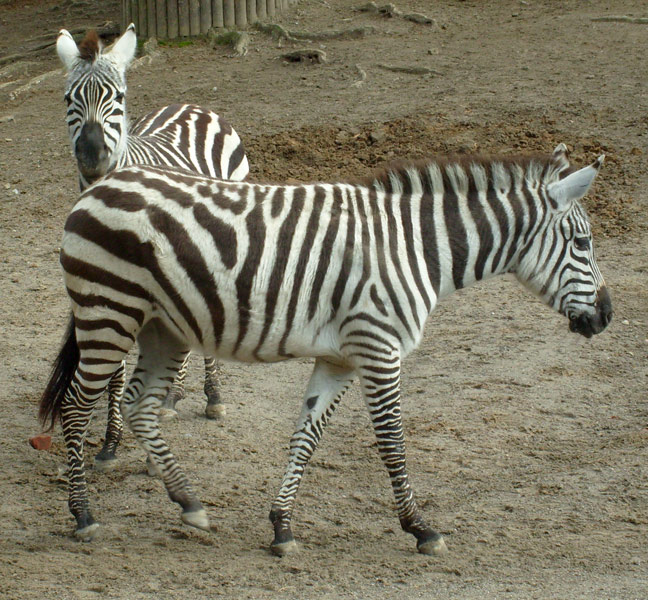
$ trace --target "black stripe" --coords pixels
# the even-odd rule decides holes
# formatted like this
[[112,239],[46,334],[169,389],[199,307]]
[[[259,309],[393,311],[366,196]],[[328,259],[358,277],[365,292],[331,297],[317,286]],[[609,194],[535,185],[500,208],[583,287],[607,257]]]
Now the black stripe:
[[[331,216],[319,252],[318,262],[309,300],[309,306],[308,317],[309,321],[313,319],[320,299],[321,289],[327,273],[332,252],[333,245],[336,238],[339,227],[339,214],[334,205],[331,209]],[[314,204],[323,203],[326,197],[326,192],[324,188],[320,186],[315,186]],[[349,211],[351,215],[351,207]]]
[[[283,356],[287,356],[285,349],[286,341],[294,325],[294,318],[301,289],[307,265],[312,252],[313,243],[318,230],[318,225],[323,206],[323,202],[318,202],[312,204],[312,209],[307,226],[306,234],[304,238],[293,278],[293,285],[290,299],[286,314],[286,327],[283,336],[279,345],[279,354]],[[305,193],[304,188],[297,188],[295,194],[299,193],[303,200]]]
[[244,263],[236,280],[237,299],[239,326],[238,336],[233,351],[233,355],[237,352],[247,333],[250,317],[250,299],[252,286],[262,257],[266,234],[266,228],[263,216],[263,205],[261,197],[258,202],[246,216],[246,228],[249,245]]

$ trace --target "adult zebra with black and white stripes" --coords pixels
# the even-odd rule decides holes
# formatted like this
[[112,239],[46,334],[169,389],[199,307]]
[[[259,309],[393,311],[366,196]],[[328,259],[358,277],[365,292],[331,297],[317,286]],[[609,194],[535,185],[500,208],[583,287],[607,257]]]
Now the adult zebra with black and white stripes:
[[225,182],[152,167],[130,167],[115,171],[83,194],[67,220],[61,247],[61,262],[74,316],[41,403],[40,418],[52,424],[60,417],[69,457],[70,508],[77,521],[77,537],[90,539],[98,526],[90,512],[85,484],[82,443],[88,416],[77,407],[94,405],[127,351],[138,340],[142,354],[124,396],[124,413],[129,425],[158,468],[171,498],[181,505],[184,522],[208,530],[208,517],[159,431],[157,414],[175,373],[190,349],[237,360],[270,362],[295,357],[317,358],[290,447],[289,463],[270,514],[274,529],[273,552],[284,555],[295,547],[290,525],[297,490],[306,466],[333,411],[353,379],[358,376],[378,442],[378,450],[390,476],[401,526],[415,536],[422,553],[441,553],[445,548],[442,537],[426,523],[415,502],[406,471],[400,401],[401,362],[421,341],[424,325],[438,300],[475,281],[509,271],[550,306],[568,317],[570,330],[589,337],[604,330],[612,318],[611,301],[595,260],[588,217],[579,202],[594,180],[603,159],[570,174],[564,144],[550,156],[515,159],[462,158],[400,165],[365,183],[280,186]]
[[[95,31],[90,31],[78,46],[67,30],[61,30],[57,40],[57,52],[68,73],[65,95],[69,135],[77,163],[81,191],[115,168],[132,164],[167,165],[223,179],[243,180],[249,172],[248,162],[239,136],[227,122],[211,111],[196,105],[178,104],[167,106],[148,114],[129,126],[126,111],[126,72],[136,53],[136,36],[132,23],[120,38],[105,51]],[[123,364],[109,387],[109,413],[105,444],[95,459],[97,468],[106,469],[114,465],[116,449],[122,434],[122,422],[119,404],[125,381],[125,372]],[[208,400],[205,412],[209,418],[220,418],[225,412],[219,396],[218,366],[214,358],[205,357],[205,391]],[[171,410],[184,395],[184,381],[187,365],[185,361],[164,405]]]

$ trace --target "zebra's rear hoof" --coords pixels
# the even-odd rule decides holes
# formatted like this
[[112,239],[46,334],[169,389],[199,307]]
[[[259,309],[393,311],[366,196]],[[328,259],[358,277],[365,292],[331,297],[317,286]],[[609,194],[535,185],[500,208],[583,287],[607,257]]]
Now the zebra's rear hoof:
[[294,539],[289,541],[278,543],[271,543],[270,549],[273,554],[277,556],[285,556],[289,554],[295,554],[298,550],[298,546]]
[[205,415],[207,419],[214,420],[223,420],[226,415],[226,408],[221,402],[216,404],[207,404],[205,411]]
[[172,408],[161,408],[159,415],[159,421],[162,422],[174,420],[178,415],[177,411]]
[[448,550],[443,538],[440,534],[436,534],[436,536],[417,544],[418,553],[429,555],[440,556],[447,554]]
[[207,531],[211,531],[208,517],[206,512],[203,508],[198,510],[189,512],[181,512],[181,518],[184,523],[190,526]]
[[150,456],[147,456],[146,463],[147,475],[150,477],[160,477],[161,473],[159,469],[155,463]]
[[105,459],[99,458],[97,455],[94,460],[94,469],[99,472],[105,473],[113,470],[117,467],[118,461],[117,457],[114,456],[110,458]]
[[99,528],[99,524],[95,522],[87,526],[80,529],[75,530],[74,534],[77,540],[84,542],[89,542],[93,540],[96,536],[97,532]]

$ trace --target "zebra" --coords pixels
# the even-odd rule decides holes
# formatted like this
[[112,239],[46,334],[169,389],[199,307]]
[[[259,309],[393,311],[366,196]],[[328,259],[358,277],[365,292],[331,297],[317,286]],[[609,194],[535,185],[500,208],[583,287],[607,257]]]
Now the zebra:
[[[105,51],[95,31],[89,31],[78,46],[68,31],[61,30],[57,39],[57,52],[68,74],[65,92],[69,136],[76,160],[81,191],[117,167],[133,164],[170,165],[219,178],[242,181],[248,175],[249,165],[239,136],[228,123],[215,113],[197,105],[177,104],[163,107],[140,118],[129,128],[126,110],[126,72],[135,55],[137,42],[135,28],[132,23],[110,48]],[[121,438],[123,426],[119,405],[125,382],[125,364],[115,374],[108,389],[109,400],[108,423],[104,445],[95,458],[95,467],[102,471],[112,468],[116,462],[116,450]],[[222,418],[226,411],[219,398],[217,361],[206,356],[204,389],[208,399],[205,411],[207,418]],[[184,396],[184,382],[187,366],[186,360],[165,402],[168,414],[173,414],[175,403]]]
[[316,359],[290,446],[288,464],[269,516],[275,533],[270,550],[280,556],[297,549],[290,525],[298,486],[326,425],[347,388],[358,378],[377,440],[378,451],[390,477],[402,530],[416,536],[418,552],[437,555],[447,551],[443,537],[428,524],[416,504],[406,468],[400,397],[401,362],[420,344],[426,320],[439,300],[476,281],[508,272],[568,320],[570,330],[588,338],[603,331],[612,319],[612,302],[595,259],[589,218],[579,201],[587,192],[603,162],[603,155],[579,171],[570,167],[564,143],[551,154],[528,157],[448,157],[396,164],[374,177],[353,183],[270,185],[219,181],[170,169],[139,166],[117,169],[83,193],[65,223],[60,259],[73,313],[38,412],[45,426],[61,421],[69,460],[69,505],[79,539],[90,540],[99,526],[90,511],[84,471],[83,442],[91,410],[135,340],[140,348],[138,363],[124,395],[123,410],[127,423],[156,465],[171,499],[182,506],[181,519],[187,524],[209,531],[208,516],[159,431],[158,418],[161,402],[189,350],[241,361],[270,362],[299,357]]

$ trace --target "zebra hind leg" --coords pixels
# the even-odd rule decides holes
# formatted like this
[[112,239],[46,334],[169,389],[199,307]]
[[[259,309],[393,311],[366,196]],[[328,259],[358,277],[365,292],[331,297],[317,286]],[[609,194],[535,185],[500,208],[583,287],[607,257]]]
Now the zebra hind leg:
[[427,524],[416,503],[410,485],[406,467],[405,452],[400,400],[400,359],[394,351],[390,357],[376,353],[373,357],[366,352],[357,366],[364,398],[369,411],[376,436],[379,453],[390,477],[402,529],[416,537],[418,551],[423,554],[438,555],[446,553],[447,549],[442,536]]
[[161,435],[159,427],[159,415],[164,400],[187,354],[187,349],[181,346],[160,321],[151,321],[144,328],[138,337],[140,355],[130,383],[124,395],[123,410],[127,424],[147,453],[164,483],[170,498],[182,507],[181,518],[186,524],[209,531],[209,523],[206,512],[194,493],[189,481],[169,449],[168,445]]
[[189,357],[187,353],[179,369],[176,377],[172,385],[163,402],[160,414],[160,418],[162,421],[171,420],[177,416],[176,405],[178,402],[186,397],[185,386],[185,381],[188,367]]
[[205,373],[204,392],[207,397],[207,404],[205,408],[205,415],[208,419],[217,420],[223,420],[226,414],[226,409],[220,397],[220,364],[214,357],[204,357]]
[[121,412],[121,400],[124,392],[125,382],[125,361],[122,361],[118,369],[113,376],[108,385],[108,413],[107,426],[104,443],[99,453],[95,456],[94,463],[95,469],[101,472],[106,472],[115,468],[117,461],[116,451],[122,437],[123,431],[123,420]]
[[78,367],[61,406],[61,423],[67,452],[68,468],[68,487],[69,497],[68,504],[70,511],[76,520],[75,536],[82,541],[89,541],[94,537],[99,526],[90,512],[84,462],[84,443],[90,421],[95,405],[106,389],[113,374],[118,368],[121,361],[111,362],[107,360],[99,361],[95,358],[88,358],[86,362],[82,352]]
[[304,398],[301,414],[290,442],[290,457],[279,492],[273,503],[269,517],[274,527],[274,539],[270,549],[275,555],[283,556],[298,549],[290,525],[296,494],[306,466],[317,446],[326,425],[345,392],[351,384],[355,375],[353,370],[333,365],[321,359],[317,359]]

